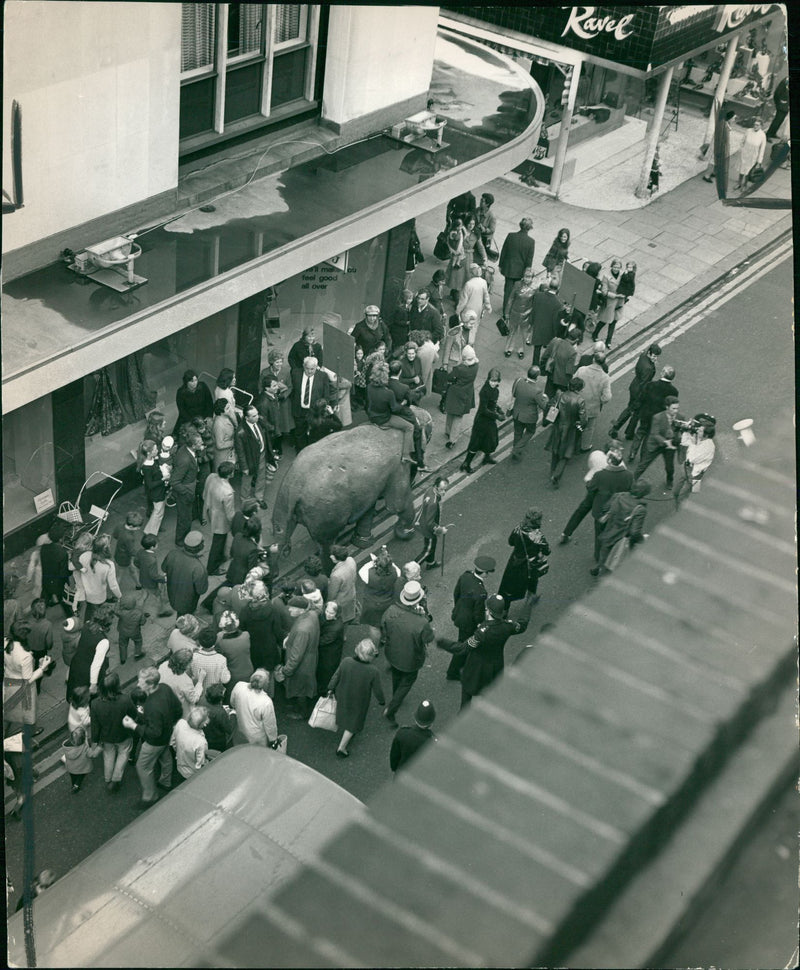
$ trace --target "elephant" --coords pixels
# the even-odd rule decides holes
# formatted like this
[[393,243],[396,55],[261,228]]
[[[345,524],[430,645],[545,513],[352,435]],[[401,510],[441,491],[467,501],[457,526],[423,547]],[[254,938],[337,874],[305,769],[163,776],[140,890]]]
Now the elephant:
[[338,537],[355,528],[354,542],[363,547],[369,545],[376,504],[382,497],[388,512],[398,515],[395,536],[409,540],[414,533],[414,512],[410,465],[401,461],[401,432],[365,424],[329,435],[302,450],[283,479],[273,507],[272,523],[274,538],[281,544],[283,555],[289,555],[291,536],[297,524],[303,524],[325,553]]

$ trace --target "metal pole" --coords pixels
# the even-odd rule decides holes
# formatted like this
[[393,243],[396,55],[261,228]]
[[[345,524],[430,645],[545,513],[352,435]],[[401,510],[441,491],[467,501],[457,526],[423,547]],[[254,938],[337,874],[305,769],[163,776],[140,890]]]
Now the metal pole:
[[639,183],[635,192],[637,198],[648,198],[648,182],[653,161],[658,144],[665,107],[674,71],[674,67],[669,67],[662,76],[646,145],[645,153]]
[[[720,75],[714,98],[719,106],[723,105],[726,94],[727,86],[735,60],[739,37],[738,33],[729,40],[720,70]],[[703,139],[703,143],[700,150],[702,155],[705,155],[713,140],[716,120],[715,104],[712,102],[711,110]]]
[[562,178],[568,141],[572,118],[576,101],[582,62],[575,63],[570,83],[570,88],[567,102],[562,113],[558,140],[554,157],[553,168],[550,186],[551,191],[557,196],[560,189]]

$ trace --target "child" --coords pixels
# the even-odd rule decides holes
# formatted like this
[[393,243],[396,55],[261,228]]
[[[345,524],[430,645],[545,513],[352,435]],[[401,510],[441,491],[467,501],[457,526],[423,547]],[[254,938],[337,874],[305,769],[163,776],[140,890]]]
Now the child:
[[637,268],[637,264],[633,261],[626,262],[625,271],[621,276],[617,288],[617,296],[624,296],[624,302],[627,303],[629,299],[635,292],[635,279]]
[[[132,689],[130,693],[130,698],[136,709],[135,719],[140,723],[143,716],[143,706],[147,696],[144,690],[137,686]],[[137,760],[142,741],[142,736],[137,733],[133,733],[133,741],[128,760],[130,764],[135,765]]]
[[[40,597],[33,600],[30,609],[30,631],[28,639],[28,648],[33,656],[35,664],[37,667],[45,655],[52,655],[53,641],[53,625],[46,617],[46,604],[44,598]],[[37,694],[41,693],[41,678],[36,681]],[[53,665],[47,668],[47,673],[52,671]]]
[[648,185],[647,188],[651,195],[658,191],[660,179],[661,169],[658,149],[656,149],[653,160],[650,172]]
[[62,744],[63,752],[61,760],[65,765],[69,774],[72,784],[71,792],[76,795],[80,790],[85,777],[91,770],[91,763],[85,728],[77,727],[71,734],[69,739]]
[[135,592],[128,592],[123,594],[116,611],[118,618],[118,646],[120,661],[123,665],[127,662],[129,640],[133,642],[134,652],[134,660],[144,658],[142,628],[146,619],[151,615],[142,611]]
[[69,676],[69,667],[76,652],[77,648],[83,629],[83,625],[81,621],[77,616],[73,616],[64,620],[62,624],[62,631],[61,635],[62,643],[62,658],[66,668],[65,679]]
[[168,485],[172,470],[175,447],[174,437],[170,436],[165,436],[161,444],[160,454],[158,460],[164,480]]
[[150,598],[154,598],[159,617],[170,616],[173,612],[169,604],[167,597],[165,573],[159,568],[156,557],[156,551],[158,544],[156,535],[148,533],[142,536],[140,540],[140,548],[137,552],[134,560],[139,576],[141,586],[145,593],[144,606],[148,605]]
[[78,727],[83,728],[87,736],[87,742],[89,742],[91,721],[90,712],[90,703],[91,695],[88,687],[79,687],[74,689],[71,695],[68,710],[67,728],[71,735]]
[[144,522],[144,518],[141,512],[135,510],[127,513],[125,523],[118,525],[113,534],[116,541],[114,560],[117,566],[118,581],[131,580],[136,588],[140,588],[138,572],[133,564],[134,553],[138,546],[138,541],[141,537],[141,532]]

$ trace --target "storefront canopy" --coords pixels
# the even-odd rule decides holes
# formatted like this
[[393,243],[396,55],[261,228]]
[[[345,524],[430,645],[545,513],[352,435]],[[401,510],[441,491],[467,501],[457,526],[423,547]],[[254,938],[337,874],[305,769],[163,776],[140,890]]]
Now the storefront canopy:
[[661,70],[725,39],[728,35],[780,12],[781,4],[756,5],[662,5],[640,6],[631,5],[599,6],[443,6],[442,10],[457,19],[467,19],[494,25],[584,54],[587,59],[634,74],[645,75]]

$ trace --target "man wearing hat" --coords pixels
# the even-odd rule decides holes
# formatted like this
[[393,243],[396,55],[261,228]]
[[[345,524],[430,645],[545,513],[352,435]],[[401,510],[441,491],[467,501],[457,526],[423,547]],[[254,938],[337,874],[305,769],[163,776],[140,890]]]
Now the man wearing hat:
[[162,563],[162,569],[166,575],[167,593],[170,604],[179,616],[194,613],[197,608],[200,597],[208,590],[208,573],[199,558],[204,549],[204,540],[200,531],[192,530],[185,536],[183,548],[177,546],[167,554]]
[[502,596],[495,594],[487,597],[485,619],[478,626],[475,632],[467,641],[454,644],[441,640],[437,642],[439,646],[451,653],[462,652],[467,656],[461,673],[462,691],[461,708],[467,707],[473,697],[481,693],[504,670],[504,648],[509,637],[526,631],[528,619],[513,621],[504,618],[505,610],[505,603]]
[[386,354],[387,360],[392,348],[392,342],[389,330],[385,323],[381,320],[379,307],[373,305],[365,306],[364,318],[356,323],[349,332],[353,338],[356,345],[361,347],[366,357],[375,351],[381,342],[385,343],[387,349]]
[[[459,578],[454,589],[454,606],[450,618],[457,628],[460,642],[466,641],[475,631],[485,616],[485,607],[487,592],[484,582],[486,575],[495,571],[496,563],[492,557],[480,555],[475,558],[473,569],[465,571]],[[459,680],[466,657],[465,653],[453,654],[446,674],[447,680]]]
[[316,674],[320,628],[319,615],[310,605],[309,601],[297,594],[288,601],[288,610],[293,622],[285,643],[285,662],[274,669],[276,680],[284,682],[285,693],[289,706],[287,717],[294,719],[308,719],[317,697]]
[[431,728],[436,716],[436,711],[431,701],[423,700],[416,710],[414,718],[415,722],[414,726],[402,727],[397,731],[391,745],[390,754],[390,767],[393,772],[397,771],[413,758],[418,750],[431,740],[435,740],[435,736]]
[[395,715],[400,705],[412,687],[425,660],[427,644],[434,640],[434,632],[422,604],[424,593],[420,582],[410,581],[405,584],[400,596],[400,602],[391,604],[385,612],[381,624],[381,643],[385,649],[386,658],[391,667],[393,691],[392,697],[383,714],[392,726],[397,726]]

